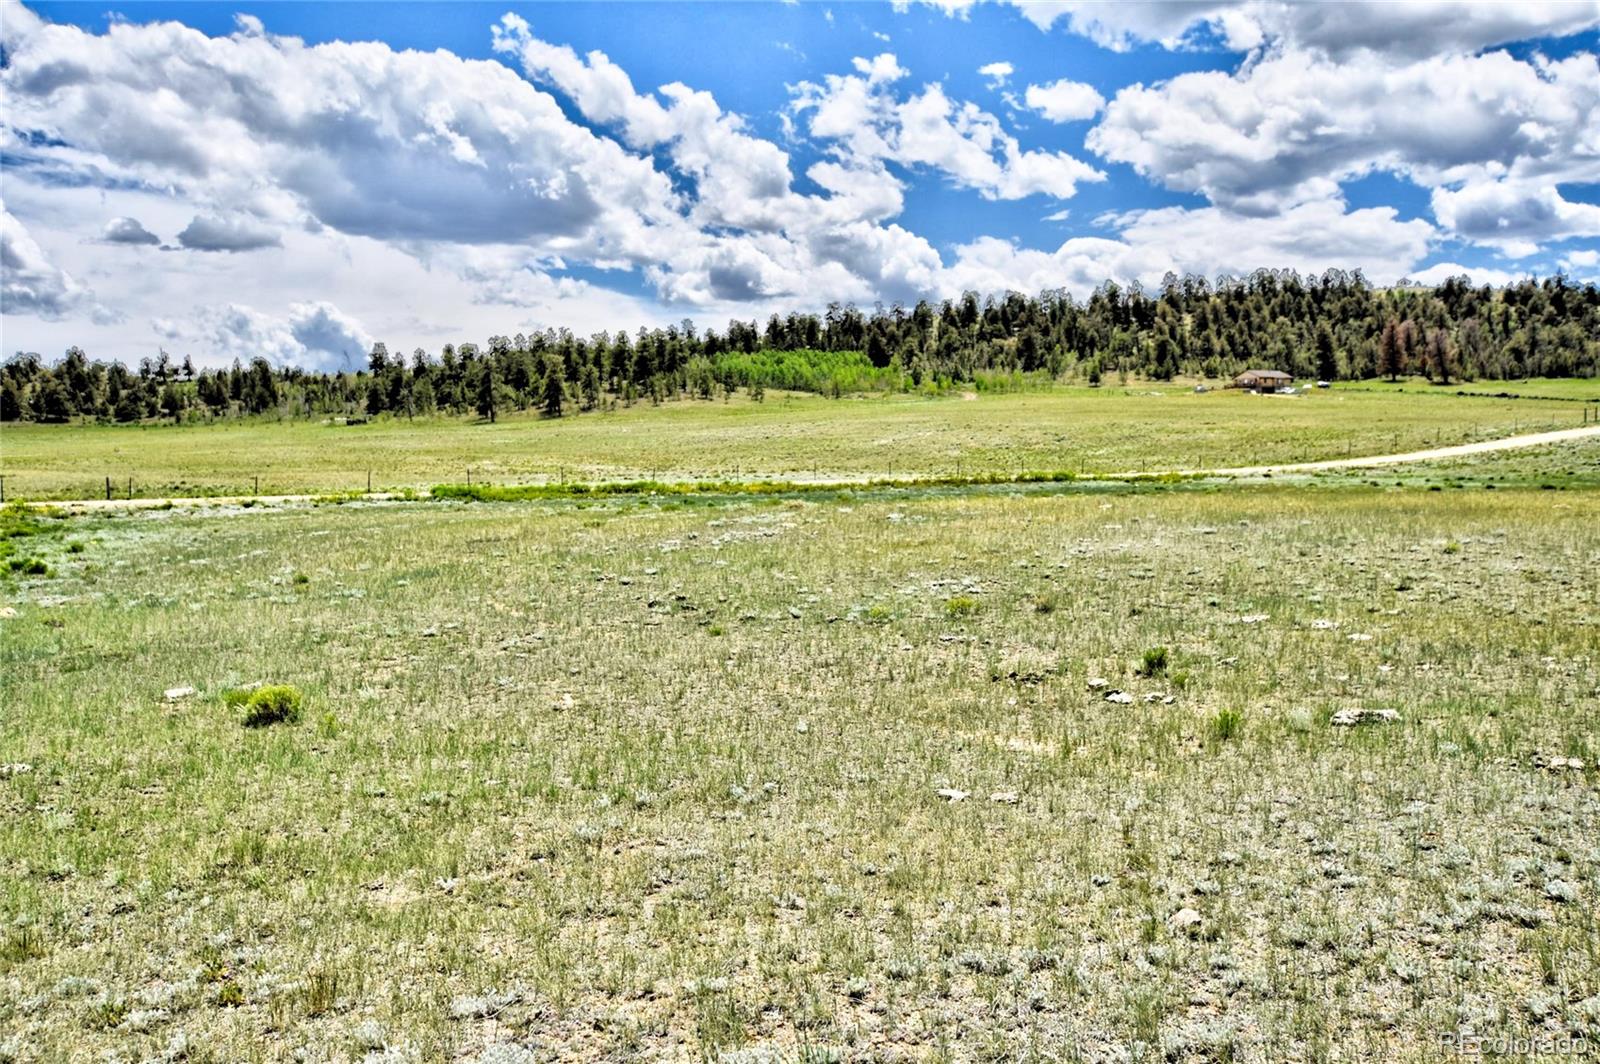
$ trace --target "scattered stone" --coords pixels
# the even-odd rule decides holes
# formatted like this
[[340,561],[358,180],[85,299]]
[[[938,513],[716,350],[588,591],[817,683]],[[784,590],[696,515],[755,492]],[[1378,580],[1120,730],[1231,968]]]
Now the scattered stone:
[[954,788],[940,788],[936,793],[940,797],[951,803],[963,801],[970,796],[970,792]]
[[1269,618],[1269,614],[1250,614],[1241,616],[1238,620],[1239,624],[1255,624],[1267,621]]
[[1353,633],[1348,636],[1349,641],[1354,642],[1369,642],[1373,639],[1372,635],[1365,633]]
[[806,734],[809,730],[808,722],[802,719],[796,723],[795,729],[798,734]]
[[1310,627],[1315,630],[1330,630],[1338,628],[1337,622],[1325,619],[1317,619],[1312,621]]
[[800,619],[802,615],[801,611],[796,607],[790,606],[787,611],[790,617],[794,619]]
[[1019,794],[1014,791],[998,791],[993,793],[988,797],[991,802],[1006,804],[1017,804],[1019,800]]
[[1554,756],[1548,757],[1535,753],[1533,760],[1534,766],[1543,768],[1552,773],[1571,771],[1581,772],[1585,770],[1586,765],[1583,759],[1575,757]]
[[1134,700],[1133,694],[1121,691],[1112,691],[1105,695],[1106,701],[1118,704],[1131,704]]
[[1099,690],[1109,686],[1109,682],[1106,678],[1097,676],[1087,680],[1087,687],[1091,690]]
[[1186,907],[1180,909],[1169,917],[1167,923],[1169,930],[1176,934],[1184,934],[1192,937],[1198,935],[1203,923],[1203,918],[1199,912],[1192,908]]
[[13,618],[17,616],[17,610],[9,605],[4,607],[0,607],[0,618]]
[[1352,727],[1368,724],[1387,724],[1400,722],[1400,714],[1394,709],[1347,708],[1334,713],[1329,723],[1336,727]]
[[0,779],[5,779],[26,774],[33,771],[33,765],[26,763],[9,763],[5,764],[0,764]]
[[178,702],[195,696],[198,692],[193,686],[184,685],[164,690],[164,699],[168,702]]

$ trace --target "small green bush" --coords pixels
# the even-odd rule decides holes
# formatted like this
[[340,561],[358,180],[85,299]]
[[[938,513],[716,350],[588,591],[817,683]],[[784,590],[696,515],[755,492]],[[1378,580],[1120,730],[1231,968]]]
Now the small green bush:
[[9,569],[14,573],[28,575],[49,576],[51,571],[47,563],[42,559],[35,557],[27,557],[25,558],[11,558],[8,563]]
[[1032,600],[1033,610],[1039,614],[1049,614],[1054,612],[1058,605],[1058,597],[1053,593],[1046,592],[1035,596]]
[[262,727],[278,723],[294,723],[299,719],[303,705],[303,696],[297,688],[289,685],[267,685],[250,692],[244,704],[245,709],[244,726],[249,727]]
[[945,604],[945,613],[952,618],[960,618],[972,616],[978,612],[979,604],[977,600],[971,596],[959,595],[948,599]]
[[1146,650],[1143,655],[1141,663],[1136,671],[1139,676],[1150,678],[1164,674],[1167,670],[1169,654],[1167,648],[1158,646]]

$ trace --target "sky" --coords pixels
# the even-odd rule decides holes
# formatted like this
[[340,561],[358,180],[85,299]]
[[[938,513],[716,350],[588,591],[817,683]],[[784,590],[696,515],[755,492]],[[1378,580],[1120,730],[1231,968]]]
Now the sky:
[[558,327],[582,334],[691,320],[703,329],[791,310],[1062,288],[1082,297],[1107,279],[1156,287],[1167,272],[1241,276],[1259,268],[1360,269],[1373,283],[1436,283],[1459,273],[1488,285],[1555,273],[1600,282],[1600,2],[1157,0],[1124,4],[1031,0],[757,3],[20,3],[0,2],[0,349],[58,357],[69,346],[132,363],[162,350],[205,367],[257,356],[310,369],[358,368],[376,339],[398,352]]

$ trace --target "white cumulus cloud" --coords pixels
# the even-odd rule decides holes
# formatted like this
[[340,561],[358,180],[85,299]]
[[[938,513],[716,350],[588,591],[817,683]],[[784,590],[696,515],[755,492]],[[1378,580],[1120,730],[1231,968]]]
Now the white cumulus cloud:
[[1053,122],[1062,123],[1092,118],[1105,106],[1105,100],[1093,86],[1068,79],[1063,79],[1040,85],[1029,85],[1024,94],[1025,105]]
[[1015,69],[1012,63],[1005,61],[998,61],[986,64],[978,68],[978,73],[985,78],[989,88],[996,89],[1003,87],[1014,73]]

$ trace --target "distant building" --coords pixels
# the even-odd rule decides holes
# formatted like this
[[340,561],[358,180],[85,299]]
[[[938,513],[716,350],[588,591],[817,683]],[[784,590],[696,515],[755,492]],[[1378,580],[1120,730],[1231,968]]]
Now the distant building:
[[1295,378],[1290,374],[1275,370],[1253,369],[1239,374],[1233,381],[1233,387],[1244,388],[1259,392],[1274,392],[1287,388]]

